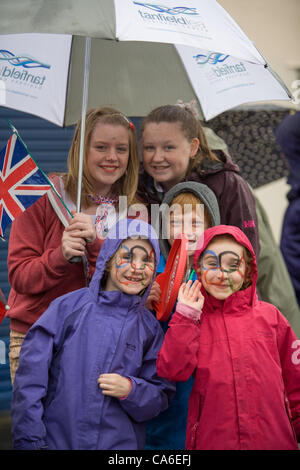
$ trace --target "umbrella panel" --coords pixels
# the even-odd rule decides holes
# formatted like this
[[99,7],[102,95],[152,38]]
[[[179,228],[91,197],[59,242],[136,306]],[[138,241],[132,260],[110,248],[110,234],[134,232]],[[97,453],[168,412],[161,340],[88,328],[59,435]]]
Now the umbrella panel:
[[217,135],[223,139],[227,145],[229,153],[234,161],[240,166],[241,175],[254,189],[287,176],[289,172],[285,160],[281,157],[281,152],[276,142],[275,135],[275,129],[290,111],[288,108],[271,107],[264,109],[256,109],[254,107],[250,109],[229,111],[222,114],[209,121],[208,126],[215,131]]
[[[90,79],[89,78],[88,108],[98,105],[106,105],[114,107],[131,116],[145,116],[155,107],[165,104],[175,104],[178,99],[188,102],[193,99],[199,102],[180,59],[174,46],[169,44],[142,42],[117,42],[95,38],[91,40]],[[82,97],[82,88],[84,72],[83,68],[85,47],[85,38],[76,35],[73,39],[68,93],[64,125],[74,124],[81,116]]]

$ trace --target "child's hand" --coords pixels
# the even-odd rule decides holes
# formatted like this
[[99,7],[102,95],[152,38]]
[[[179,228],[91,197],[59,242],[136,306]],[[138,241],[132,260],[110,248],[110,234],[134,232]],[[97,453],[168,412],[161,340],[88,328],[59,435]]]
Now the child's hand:
[[74,216],[69,222],[69,226],[65,228],[62,238],[62,250],[64,257],[68,260],[75,256],[83,256],[85,251],[86,243],[94,242],[96,238],[96,231],[90,216],[86,214],[72,212]]
[[101,374],[98,379],[99,386],[102,390],[102,394],[118,398],[121,398],[128,395],[131,389],[132,385],[130,380],[118,374],[114,373],[108,373],[104,374]]
[[145,306],[146,304],[146,308],[151,309],[149,310],[153,309],[153,305],[152,302],[160,302],[161,296],[161,290],[160,285],[156,282],[154,281],[152,286],[148,297]]
[[204,302],[204,298],[200,291],[201,287],[201,283],[197,280],[192,284],[192,279],[187,282],[182,284],[179,290],[178,297],[178,302],[182,303],[189,306],[199,310],[202,310]]
[[88,214],[81,213],[77,213],[74,211],[72,211],[73,217],[69,221],[69,226],[64,229],[68,232],[72,232],[76,235],[82,237],[87,240],[88,243],[93,243],[96,238],[96,230],[93,222],[91,218]]

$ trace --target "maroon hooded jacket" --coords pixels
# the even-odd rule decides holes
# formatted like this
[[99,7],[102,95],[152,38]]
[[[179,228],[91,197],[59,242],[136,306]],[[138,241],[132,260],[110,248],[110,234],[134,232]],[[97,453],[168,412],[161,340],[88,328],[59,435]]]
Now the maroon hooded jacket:
[[298,449],[296,440],[300,438],[300,343],[284,316],[272,305],[258,300],[256,293],[256,281],[257,275],[254,251],[247,237],[236,227],[220,225],[206,230],[195,254],[195,261],[217,234],[229,234],[250,251],[254,260],[253,278],[251,286],[246,289],[234,293],[224,301],[217,300],[202,289],[205,300],[200,320],[192,319],[179,312],[181,303],[173,316],[162,347],[158,355],[157,370],[160,376],[173,381],[186,381],[193,373],[195,380],[190,397],[186,441],[186,449],[223,450],[281,450]]

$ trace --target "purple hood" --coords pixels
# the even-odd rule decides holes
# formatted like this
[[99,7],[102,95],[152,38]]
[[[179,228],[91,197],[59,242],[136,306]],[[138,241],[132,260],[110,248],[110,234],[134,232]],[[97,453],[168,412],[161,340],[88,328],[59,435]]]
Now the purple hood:
[[107,236],[100,251],[97,261],[95,271],[89,286],[90,291],[96,302],[101,291],[104,292],[101,288],[101,280],[103,276],[106,265],[109,260],[118,249],[122,242],[128,238],[135,237],[147,238],[152,245],[155,255],[155,268],[152,282],[148,287],[142,296],[142,299],[139,305],[144,306],[150,291],[152,284],[154,281],[160,257],[159,243],[157,234],[151,225],[143,221],[136,219],[122,219],[113,227],[112,227]]
[[[144,222],[132,219],[119,221],[115,231],[111,230],[101,249],[90,286],[62,296],[54,301],[29,331],[23,343],[19,366],[15,380],[12,404],[12,430],[15,449],[38,449],[45,446],[49,449],[81,450],[143,449],[145,444],[145,431],[146,421],[154,417],[167,408],[174,393],[174,385],[157,376],[156,367],[157,354],[163,342],[163,332],[157,319],[144,305],[149,291],[150,285],[142,296],[125,294],[119,291],[102,291],[101,282],[106,264],[124,239],[134,235],[149,238],[155,252],[156,266],[159,260],[159,252],[157,236],[152,227]],[[122,400],[102,394],[97,381],[102,373],[114,373],[130,379],[133,386],[128,396]]]

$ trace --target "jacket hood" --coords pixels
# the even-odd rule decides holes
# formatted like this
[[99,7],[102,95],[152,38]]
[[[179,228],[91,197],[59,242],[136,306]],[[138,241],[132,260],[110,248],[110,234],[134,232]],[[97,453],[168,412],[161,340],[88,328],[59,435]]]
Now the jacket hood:
[[240,295],[240,292],[244,292],[248,291],[248,295],[251,296],[252,303],[256,297],[257,266],[255,254],[252,246],[249,240],[245,234],[239,228],[235,226],[225,225],[218,225],[218,226],[210,228],[204,231],[203,235],[199,238],[196,250],[194,256],[194,263],[195,273],[198,269],[198,265],[197,261],[201,255],[205,250],[214,237],[220,235],[230,235],[240,244],[249,250],[253,260],[252,273],[252,284],[248,288],[243,291],[239,291],[234,293],[229,297]]
[[288,163],[288,165],[291,171],[291,178],[294,180],[299,182],[300,176],[300,112],[296,112],[295,114],[291,114],[287,115],[277,127],[275,132],[276,140],[282,152]]
[[[166,205],[170,206],[173,199],[181,193],[186,192],[194,193],[193,194],[200,199],[206,208],[210,216],[211,220],[213,226],[220,224],[220,215],[218,203],[215,195],[213,191],[206,185],[201,183],[190,181],[186,181],[176,185],[167,192],[164,197],[160,211],[160,233],[162,233],[162,223],[165,207],[162,205]],[[168,256],[170,251],[170,246],[168,240],[160,237],[159,244],[161,252],[166,260]]]
[[101,288],[101,282],[105,269],[107,263],[117,250],[123,241],[127,239],[136,237],[147,238],[151,244],[155,253],[155,266],[152,283],[147,288],[141,297],[137,296],[129,296],[140,298],[140,304],[144,306],[156,274],[157,267],[159,262],[160,255],[158,238],[157,234],[151,225],[141,220],[135,219],[122,219],[110,229],[100,251],[97,259],[95,271],[89,286],[91,294],[95,299],[97,301],[100,291],[104,289]]

